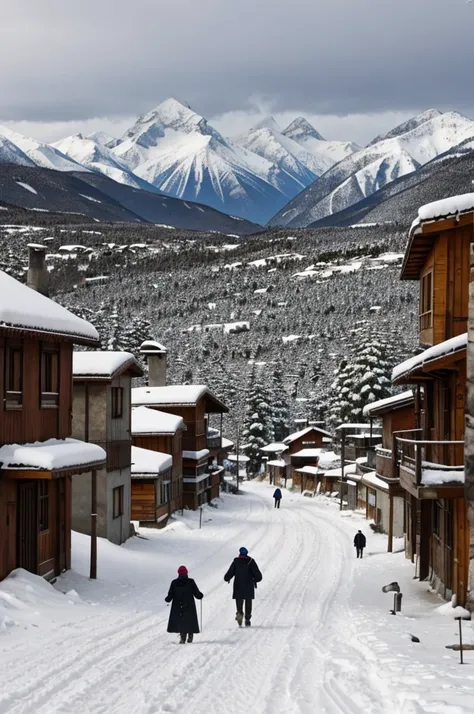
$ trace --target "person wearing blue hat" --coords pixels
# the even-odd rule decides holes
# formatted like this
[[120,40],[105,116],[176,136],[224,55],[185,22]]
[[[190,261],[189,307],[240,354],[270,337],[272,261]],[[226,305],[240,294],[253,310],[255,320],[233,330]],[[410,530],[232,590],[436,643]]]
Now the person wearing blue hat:
[[236,620],[240,628],[244,618],[244,604],[245,606],[245,626],[249,627],[251,623],[253,599],[255,598],[255,591],[258,582],[262,581],[262,575],[255,560],[249,556],[247,548],[241,547],[239,550],[239,556],[234,559],[229,569],[225,575],[224,580],[229,583],[234,577],[233,592],[233,598],[236,602]]

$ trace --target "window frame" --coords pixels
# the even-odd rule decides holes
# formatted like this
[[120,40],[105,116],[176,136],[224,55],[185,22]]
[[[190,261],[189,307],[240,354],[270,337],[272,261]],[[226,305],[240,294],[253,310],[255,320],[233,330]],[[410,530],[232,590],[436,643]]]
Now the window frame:
[[124,515],[124,486],[122,485],[112,489],[113,520],[114,520]]
[[112,419],[119,419],[123,418],[124,410],[124,388],[119,386],[111,387],[111,415]]
[[419,314],[419,326],[421,330],[431,329],[433,326],[434,289],[433,291],[434,281],[434,272],[432,267],[421,276],[420,283]]
[[49,495],[50,497],[49,481],[41,478],[38,482],[38,504],[39,526],[39,534],[49,531]]
[[[21,409],[23,405],[23,388],[24,344],[23,340],[9,340],[7,337],[4,341],[4,410],[10,410]],[[15,361],[11,356],[15,354],[19,354],[19,374],[15,375]],[[18,376],[18,383],[16,384],[15,376]]]
[[59,405],[60,377],[60,346],[53,343],[41,343],[40,358],[40,407],[43,409],[57,409]]

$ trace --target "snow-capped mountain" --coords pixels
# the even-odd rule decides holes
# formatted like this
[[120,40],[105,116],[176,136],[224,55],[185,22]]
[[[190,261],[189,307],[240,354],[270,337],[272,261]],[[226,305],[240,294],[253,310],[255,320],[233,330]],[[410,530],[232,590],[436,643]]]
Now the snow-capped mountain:
[[369,146],[347,157],[334,166],[322,177],[304,191],[286,206],[270,221],[273,225],[306,226],[344,209],[363,199],[398,178],[412,172],[440,155],[474,136],[474,122],[456,112],[450,112],[443,114],[432,112],[418,117],[390,132],[391,138],[385,139]]
[[174,99],[168,99],[138,120],[125,134],[122,142],[112,150],[114,155],[121,161],[126,163],[136,175],[152,184],[161,191],[169,195],[186,200],[198,201],[222,211],[258,222],[265,222],[296,193],[293,182],[270,161],[228,141],[202,117]]
[[408,120],[397,126],[384,135],[380,135],[370,142],[369,146],[380,142],[381,141],[395,137],[400,136],[417,128],[426,122],[441,116],[442,112],[436,109],[430,109]]
[[154,192],[156,191],[155,187],[147,183],[132,173],[126,164],[118,159],[106,145],[99,143],[91,138],[85,137],[79,133],[59,141],[52,145],[57,150],[82,166],[90,170],[102,173],[120,183],[137,188]]
[[282,132],[284,136],[297,142],[310,152],[326,161],[327,167],[328,168],[360,149],[358,145],[353,142],[335,141],[327,141],[321,135],[304,117],[298,117]]
[[33,163],[33,164],[42,168],[53,169],[59,171],[83,171],[88,170],[53,146],[36,140],[4,126],[0,126],[0,139],[5,138],[18,147]]
[[100,145],[106,147],[110,149],[115,148],[119,144],[121,140],[116,138],[109,134],[105,132],[101,131],[96,131],[98,132],[93,132],[85,137],[86,139],[90,139]]
[[0,164],[15,164],[25,166],[35,166],[34,162],[15,144],[5,137],[0,134]]

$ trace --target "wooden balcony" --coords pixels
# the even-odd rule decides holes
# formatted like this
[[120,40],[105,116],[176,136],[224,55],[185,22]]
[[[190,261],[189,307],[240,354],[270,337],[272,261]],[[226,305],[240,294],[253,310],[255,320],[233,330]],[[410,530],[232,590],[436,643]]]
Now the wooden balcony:
[[392,450],[381,448],[383,447],[376,447],[375,452],[375,469],[378,476],[383,479],[393,481],[398,480],[398,468],[396,463],[394,460]]
[[458,498],[464,493],[464,441],[449,441],[425,440],[421,439],[421,430],[418,429],[417,438],[407,438],[394,435],[396,446],[398,467],[400,476],[400,485],[408,492],[417,498],[421,499]]

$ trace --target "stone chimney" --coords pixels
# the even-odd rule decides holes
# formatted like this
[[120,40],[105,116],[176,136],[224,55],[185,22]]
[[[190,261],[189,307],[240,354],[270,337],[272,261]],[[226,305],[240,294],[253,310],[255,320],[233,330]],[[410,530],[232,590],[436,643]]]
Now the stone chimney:
[[146,340],[141,346],[139,351],[141,355],[145,355],[148,365],[148,386],[153,387],[166,386],[167,352],[166,348],[155,341],[151,340]]
[[28,244],[28,263],[27,286],[46,296],[49,296],[49,273],[46,267],[45,259],[47,248],[44,246],[36,244]]

